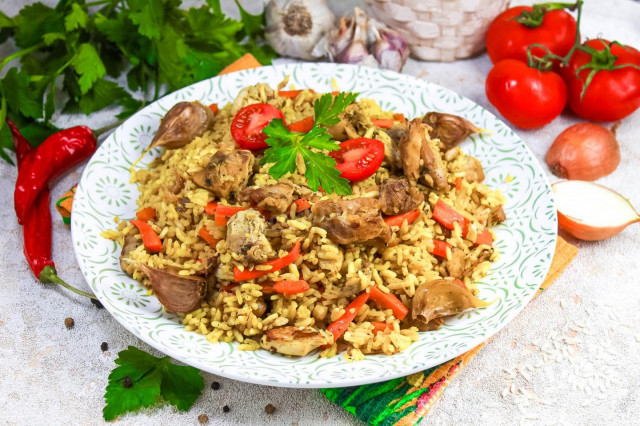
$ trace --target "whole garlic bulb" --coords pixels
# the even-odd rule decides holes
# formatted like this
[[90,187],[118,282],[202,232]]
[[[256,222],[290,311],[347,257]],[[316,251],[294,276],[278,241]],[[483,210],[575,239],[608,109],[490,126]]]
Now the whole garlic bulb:
[[326,33],[334,27],[335,17],[326,4],[325,0],[271,0],[265,10],[266,28],[265,37],[275,51],[281,55],[310,60],[316,59],[322,56],[313,54],[313,48]]
[[382,68],[398,71],[401,70],[409,55],[409,48],[405,39],[396,31],[387,27],[373,19],[369,19],[368,25],[369,29],[370,51]]

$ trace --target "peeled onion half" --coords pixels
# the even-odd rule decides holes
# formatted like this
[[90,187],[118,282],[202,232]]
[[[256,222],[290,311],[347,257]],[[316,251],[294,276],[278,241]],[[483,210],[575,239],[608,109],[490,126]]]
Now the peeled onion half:
[[575,180],[560,181],[552,185],[555,196],[558,213],[559,227],[578,239],[592,241],[603,240],[618,234],[629,225],[640,221],[640,216],[628,200],[618,193],[603,186],[591,182]]

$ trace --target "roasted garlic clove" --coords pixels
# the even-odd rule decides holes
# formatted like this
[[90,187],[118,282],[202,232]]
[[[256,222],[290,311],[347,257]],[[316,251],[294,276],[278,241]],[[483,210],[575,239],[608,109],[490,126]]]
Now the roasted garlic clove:
[[210,108],[203,105],[199,102],[181,102],[172,107],[167,113],[162,120],[158,130],[150,145],[150,148],[161,146],[170,149],[181,148],[196,138],[202,136],[205,132],[211,128],[214,120],[214,115]]
[[468,289],[457,284],[453,280],[441,279],[437,279],[423,284],[418,287],[413,299],[412,312],[412,318],[426,324],[437,318],[453,315],[457,314],[471,308],[485,307],[491,304],[475,297]]

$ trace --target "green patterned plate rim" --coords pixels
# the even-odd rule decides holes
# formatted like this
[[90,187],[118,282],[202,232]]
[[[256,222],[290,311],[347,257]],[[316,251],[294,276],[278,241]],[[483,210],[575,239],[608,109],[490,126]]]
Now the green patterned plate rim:
[[[434,84],[402,74],[365,67],[322,63],[300,63],[264,67],[237,72],[209,79],[177,91],[144,108],[115,130],[102,144],[85,168],[75,196],[71,221],[73,245],[82,272],[92,290],[115,319],[136,336],[165,354],[200,369],[237,380],[265,385],[309,388],[350,386],[378,382],[406,375],[438,365],[471,349],[495,334],[517,315],[533,297],[546,275],[554,253],[557,235],[557,218],[550,186],[538,162],[520,138],[505,124],[480,106],[458,94]],[[393,356],[375,355],[358,362],[348,362],[341,355],[325,360],[312,355],[301,358],[289,358],[264,351],[249,352],[237,350],[236,345],[226,343],[210,344],[202,335],[185,331],[175,315],[166,313],[154,296],[149,296],[144,288],[121,271],[118,264],[119,246],[99,236],[101,232],[114,227],[113,217],[134,218],[138,188],[129,182],[129,168],[148,144],[166,111],[176,103],[185,100],[199,100],[206,104],[231,102],[242,87],[264,81],[274,87],[287,75],[295,86],[312,88],[320,92],[332,90],[332,78],[341,90],[358,91],[361,96],[376,99],[383,108],[403,113],[407,117],[414,117],[432,110],[458,114],[490,132],[469,138],[462,146],[465,151],[479,158],[485,169],[487,185],[502,191],[507,200],[506,209],[507,221],[496,228],[497,246],[503,255],[479,284],[481,298],[495,301],[492,305],[448,319],[439,331],[421,333],[418,341],[405,351]],[[138,167],[144,167],[161,152],[155,148]]]

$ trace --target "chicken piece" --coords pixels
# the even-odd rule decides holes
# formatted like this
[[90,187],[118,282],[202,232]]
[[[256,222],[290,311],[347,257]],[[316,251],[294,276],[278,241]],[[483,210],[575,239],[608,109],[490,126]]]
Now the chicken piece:
[[340,122],[335,125],[330,127],[327,129],[334,139],[338,141],[343,141],[360,137],[363,135],[366,130],[366,124],[370,124],[370,120],[363,111],[359,103],[353,103],[347,107],[343,113],[339,114]]
[[239,260],[258,263],[266,261],[274,252],[265,234],[267,228],[267,224],[263,216],[257,211],[253,209],[248,209],[237,212],[232,216],[227,224],[227,234],[226,239],[229,250],[236,254]]
[[278,214],[287,211],[289,207],[294,200],[294,192],[295,188],[293,184],[287,181],[282,181],[275,184],[258,187],[253,187],[247,188],[238,194],[238,201],[242,202],[246,202],[256,206],[260,209],[267,210]]
[[423,166],[427,173],[424,177],[427,184],[437,190],[442,191],[448,190],[447,173],[445,169],[438,149],[436,145],[426,134],[428,126],[422,124],[420,119],[416,118],[409,123],[407,134],[399,141],[399,147],[403,165],[404,173],[410,183],[415,184],[421,174],[420,158],[423,162]]
[[470,156],[466,156],[464,164],[463,169],[465,173],[465,179],[469,182],[482,182],[485,177],[482,165],[478,159]]
[[161,146],[168,149],[179,148],[184,146],[203,134],[212,127],[215,117],[211,109],[203,105],[199,102],[181,102],[173,106],[162,119],[160,126],[151,143],[150,148]]
[[451,251],[451,259],[446,260],[446,265],[448,272],[449,276],[454,278],[461,279],[465,275],[465,271],[466,257],[464,251],[458,248],[453,247]]
[[153,268],[146,265],[141,265],[142,269],[148,276],[153,290],[158,299],[168,312],[187,313],[199,306],[206,293],[206,278],[198,276],[185,276],[172,273],[165,270]]
[[[321,269],[334,273],[339,272],[342,268],[344,260],[344,256],[342,250],[336,249],[330,257],[318,256],[318,264]],[[336,248],[338,246],[332,246]]]
[[210,191],[219,198],[228,198],[232,192],[237,193],[245,188],[251,175],[254,159],[253,154],[247,150],[240,150],[227,153],[219,151],[214,154],[205,169],[191,175],[192,180],[199,186]]
[[313,350],[323,345],[331,343],[329,338],[310,327],[306,327],[300,328],[292,326],[286,326],[267,330],[262,340],[263,345],[269,350],[277,352],[282,354],[296,356],[304,356]]
[[339,114],[340,122],[334,125],[327,128],[327,132],[331,134],[333,139],[340,142],[359,137],[359,136],[352,124],[345,118],[343,114]]
[[380,130],[375,133],[373,137],[381,141],[384,145],[385,149],[384,160],[391,168],[396,169],[402,167],[402,163],[400,153],[397,142],[393,140],[387,131]]
[[334,201],[330,200],[321,201],[313,206],[311,210],[314,215],[313,221],[314,225],[325,229],[329,238],[333,241],[342,244],[368,241],[379,237],[386,242],[389,238],[391,233],[390,229],[381,216],[379,200],[371,198],[358,198],[354,199]]
[[380,189],[380,199],[382,212],[387,215],[398,215],[416,209],[424,200],[424,195],[415,187],[410,185],[406,179],[402,178],[398,179],[391,178],[383,182]]
[[481,253],[476,260],[477,261],[472,262],[467,268],[462,271],[461,276],[457,277],[453,277],[456,278],[461,279],[466,275],[470,273],[481,263],[488,260],[491,256],[492,252],[492,250],[486,250]]
[[141,240],[138,240],[134,235],[128,234],[124,238],[124,242],[119,259],[119,263],[121,268],[127,275],[132,276],[133,274],[133,269],[131,264],[128,260],[128,255],[133,251],[141,244]]
[[502,207],[503,206],[497,206],[493,208],[490,211],[489,217],[487,222],[487,226],[491,227],[503,222],[506,220],[506,216]]

